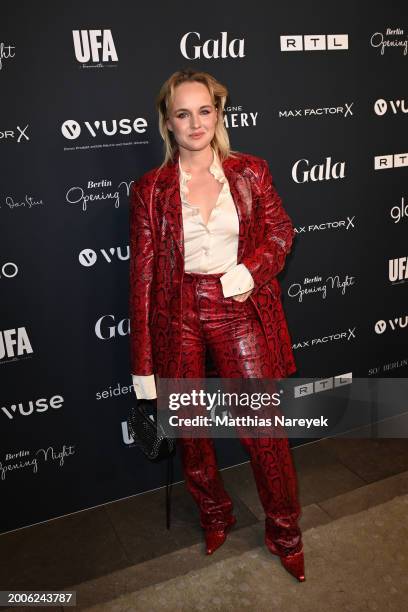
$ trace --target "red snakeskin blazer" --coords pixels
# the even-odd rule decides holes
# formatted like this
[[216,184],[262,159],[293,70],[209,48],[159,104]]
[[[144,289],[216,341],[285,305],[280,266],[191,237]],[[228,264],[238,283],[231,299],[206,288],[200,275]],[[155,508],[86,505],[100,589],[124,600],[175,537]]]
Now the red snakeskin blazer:
[[[179,152],[177,151],[172,162],[168,162],[163,168],[153,168],[131,185],[130,200],[130,290],[129,303],[131,374],[150,375],[154,373],[163,378],[178,378],[181,353],[180,333],[183,314],[181,294],[184,269],[182,208],[179,187]],[[227,158],[222,164],[238,214],[240,224],[237,263],[244,263],[252,275],[255,285],[249,298],[257,310],[273,358],[275,378],[284,378],[296,370],[289,332],[280,297],[281,289],[276,276],[284,266],[286,255],[290,251],[294,235],[292,223],[282,206],[282,201],[275,188],[267,161],[250,154],[236,153],[238,158]]]

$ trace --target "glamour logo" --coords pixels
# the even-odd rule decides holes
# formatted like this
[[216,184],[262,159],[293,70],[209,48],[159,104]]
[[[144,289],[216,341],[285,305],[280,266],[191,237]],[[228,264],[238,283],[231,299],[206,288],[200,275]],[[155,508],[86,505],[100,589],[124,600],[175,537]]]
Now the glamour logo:
[[7,45],[2,42],[0,44],[0,71],[3,67],[3,60],[7,60],[15,57],[15,53],[14,51],[16,47],[11,45]]
[[375,156],[374,161],[374,169],[377,170],[394,168],[399,167],[408,167],[408,153],[400,153],[398,154],[394,154],[378,156]]
[[7,262],[3,264],[2,264],[0,268],[0,279],[3,278],[14,278],[18,273],[18,269],[17,265],[13,262]]
[[390,213],[391,218],[394,220],[394,223],[398,223],[403,219],[408,217],[408,203],[406,204],[405,205],[404,198],[403,196],[401,199],[401,205],[399,206],[395,206],[391,208]]
[[[92,123],[85,121],[84,125],[92,137],[95,138],[102,133],[107,136],[113,136],[119,133],[122,134],[130,134],[132,130],[139,134],[146,132],[147,122],[144,118],[139,117],[133,120],[129,119],[122,119],[118,121],[116,119],[110,120],[97,120]],[[61,127],[61,131],[64,137],[69,140],[73,140],[78,139],[82,132],[81,126],[76,120],[66,120]]]
[[26,208],[30,209],[37,206],[45,204],[42,200],[36,200],[31,196],[26,195],[23,201],[17,201],[11,196],[6,196],[5,202],[9,209]]
[[244,112],[241,106],[229,106],[224,108],[225,113],[224,116],[224,123],[227,128],[246,127],[256,127],[257,123],[258,112]]
[[86,212],[90,203],[93,204],[106,201],[112,201],[116,210],[120,205],[120,189],[124,190],[124,196],[127,202],[129,197],[130,189],[130,185],[133,181],[128,182],[121,181],[116,188],[112,188],[112,181],[106,179],[98,181],[88,181],[86,187],[76,186],[70,187],[66,193],[66,203],[76,205],[74,206],[81,205],[82,211]]
[[318,232],[331,229],[344,229],[346,230],[355,229],[354,220],[355,220],[355,216],[351,217],[348,217],[344,220],[332,221],[324,222],[317,224],[312,224],[308,226],[299,226],[294,228],[294,231],[298,234],[312,232]]
[[46,411],[50,408],[55,409],[61,408],[64,402],[64,398],[60,395],[54,395],[48,400],[45,398],[40,398],[36,400],[30,400],[16,404],[11,404],[7,406],[2,406],[1,410],[10,421],[18,414],[22,416],[28,416],[34,413],[41,413]]
[[[116,326],[115,321],[115,315],[104,315],[97,320],[95,327],[95,332],[97,337],[102,340],[111,339],[115,337],[117,332],[119,336],[124,336],[129,335],[130,331],[130,322],[129,318],[125,318],[119,321]],[[115,324],[111,325],[112,320]]]
[[280,35],[280,45],[281,51],[296,51],[337,50],[346,50],[349,48],[348,43],[348,34],[324,34],[320,35]]
[[[125,261],[129,260],[130,253],[128,244],[124,253],[122,253],[122,247],[112,247],[107,251],[104,249],[100,249],[99,251],[104,259],[109,263],[112,263],[113,258],[117,259],[121,261]],[[94,266],[98,258],[97,252],[91,249],[87,248],[82,250],[79,254],[78,258],[81,265],[85,267],[89,267]]]
[[372,35],[370,39],[370,43],[372,47],[380,49],[381,55],[384,55],[386,49],[395,48],[401,49],[404,56],[406,56],[408,52],[408,41],[403,29],[399,28],[394,29],[390,28],[387,28],[385,34],[381,32],[376,32]]
[[294,387],[294,397],[297,398],[304,397],[315,393],[324,391],[343,386],[352,384],[352,372],[350,372],[345,374],[327,378],[300,385]]
[[110,28],[103,30],[73,30],[73,36],[75,55],[77,60],[82,63],[86,63],[92,60],[93,63],[104,62],[118,62],[118,57]]
[[[224,58],[230,57],[233,58],[240,58],[245,57],[244,48],[244,39],[233,39],[228,42],[228,32],[221,32],[221,39],[209,39],[201,44],[201,37],[199,32],[188,32],[182,36],[180,44],[180,49],[183,56],[188,59],[199,59],[202,57],[207,59]],[[198,40],[199,44],[192,44]]]
[[345,177],[345,162],[335,162],[333,165],[331,157],[325,157],[325,163],[313,165],[309,168],[310,164],[309,160],[303,158],[296,161],[292,168],[292,178],[297,183],[306,183],[310,181],[314,182],[335,179],[341,179]]
[[356,327],[350,328],[346,331],[334,333],[326,336],[310,339],[312,340],[301,341],[292,345],[293,350],[308,348],[335,341],[349,341],[356,338]]
[[292,298],[297,298],[299,303],[303,302],[303,297],[308,295],[315,294],[321,295],[322,299],[326,299],[328,290],[329,289],[340,291],[341,295],[345,295],[347,289],[355,285],[355,277],[347,275],[342,280],[338,274],[333,276],[329,276],[324,279],[320,276],[316,276],[312,278],[305,278],[302,286],[302,283],[294,283],[289,286],[288,292],[288,296]]
[[354,116],[351,108],[354,103],[345,103],[344,106],[332,107],[321,107],[300,109],[288,110],[279,111],[279,118],[312,117],[330,116],[331,115],[336,117],[341,116],[345,118],[349,116]]
[[408,280],[408,257],[404,257],[396,258],[389,260],[389,280],[394,283]]
[[18,143],[23,142],[31,140],[27,134],[28,124],[22,129],[18,124],[16,127],[17,133],[13,130],[0,131],[0,140],[4,139],[7,140],[11,139],[16,141]]
[[6,358],[4,357],[15,358],[27,354],[34,353],[25,327],[18,327],[20,328],[12,329],[0,330],[0,360]]
[[401,329],[408,327],[408,315],[404,316],[396,317],[393,319],[388,320],[388,323],[384,320],[380,320],[376,322],[374,328],[376,333],[380,335],[384,333],[387,329],[388,326],[392,331],[396,331],[398,328]]
[[402,114],[408,113],[408,107],[407,107],[404,99],[395,100],[391,100],[387,101],[383,99],[378,99],[374,104],[374,110],[377,115],[382,116],[391,111],[393,114],[404,113]]

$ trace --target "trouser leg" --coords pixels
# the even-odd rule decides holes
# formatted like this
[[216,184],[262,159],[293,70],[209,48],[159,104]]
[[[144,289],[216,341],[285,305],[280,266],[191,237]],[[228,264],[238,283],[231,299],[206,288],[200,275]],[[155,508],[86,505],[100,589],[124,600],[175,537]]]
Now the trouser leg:
[[[232,514],[233,504],[231,499],[225,490],[223,481],[218,469],[215,447],[212,438],[195,438],[191,436],[185,435],[176,439],[181,453],[181,458],[185,479],[185,485],[197,504],[200,512],[200,524],[205,529],[221,529],[227,525],[228,519]],[[180,373],[180,378],[205,378],[205,344],[201,334],[201,329],[197,301],[196,284],[194,279],[187,277],[183,289],[182,355]]]
[[[298,496],[297,477],[287,437],[248,437],[239,428],[237,430],[241,443],[248,452],[259,496],[265,512],[265,542],[272,552],[285,554],[301,549],[301,533],[298,522],[301,512]],[[241,303],[229,298],[231,303],[225,298],[220,298],[220,318],[218,319],[213,309],[211,321],[205,326],[207,342],[220,378],[272,378],[272,366],[268,345],[255,309],[250,301]],[[235,313],[235,318],[230,315]]]

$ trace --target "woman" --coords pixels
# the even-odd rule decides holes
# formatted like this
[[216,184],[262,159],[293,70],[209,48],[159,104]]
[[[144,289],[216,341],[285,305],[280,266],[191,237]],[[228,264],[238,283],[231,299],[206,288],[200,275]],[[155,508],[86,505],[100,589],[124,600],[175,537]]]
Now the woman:
[[[259,157],[230,150],[228,135],[222,118],[228,89],[208,73],[183,70],[175,73],[162,85],[157,101],[160,133],[164,141],[165,157],[161,166],[152,169],[132,184],[130,206],[130,309],[132,377],[137,398],[153,399],[157,397],[155,376],[166,378],[205,378],[205,350],[210,352],[219,378],[283,378],[296,370],[276,275],[281,271],[293,240],[293,228],[274,186],[267,162]],[[241,442],[248,452],[259,495],[265,511],[265,542],[271,552],[280,556],[282,565],[300,581],[304,580],[303,546],[298,521],[300,514],[295,471],[287,438],[247,438],[239,434]],[[219,473],[212,438],[183,438],[178,438],[186,485],[199,507],[201,524],[205,532],[207,555],[215,551],[226,540],[226,533],[237,522],[232,513],[232,503]]]

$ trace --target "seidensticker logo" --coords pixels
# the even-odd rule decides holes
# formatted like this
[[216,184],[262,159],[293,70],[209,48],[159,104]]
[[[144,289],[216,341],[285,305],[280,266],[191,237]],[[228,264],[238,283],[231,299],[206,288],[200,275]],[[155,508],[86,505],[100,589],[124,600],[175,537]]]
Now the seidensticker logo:
[[[89,134],[94,138],[102,134],[106,136],[113,136],[119,133],[120,134],[128,135],[133,131],[139,134],[146,133],[147,123],[146,119],[140,117],[133,120],[125,118],[118,121],[116,119],[110,120],[104,120],[100,121],[96,120],[92,122],[85,121],[84,126]],[[61,129],[62,135],[69,140],[74,140],[78,139],[82,132],[81,124],[74,120],[67,120],[62,124]]]
[[73,37],[75,56],[78,62],[84,64],[89,62],[98,63],[118,62],[118,57],[110,28],[103,30],[72,30]]
[[[128,245],[122,249],[122,247],[112,247],[108,250],[100,249],[99,252],[104,260],[109,263],[112,263],[113,260],[128,261],[130,254],[129,245]],[[79,254],[78,258],[81,265],[85,267],[92,267],[97,262],[98,258],[98,253],[92,249],[87,248],[82,250]]]

